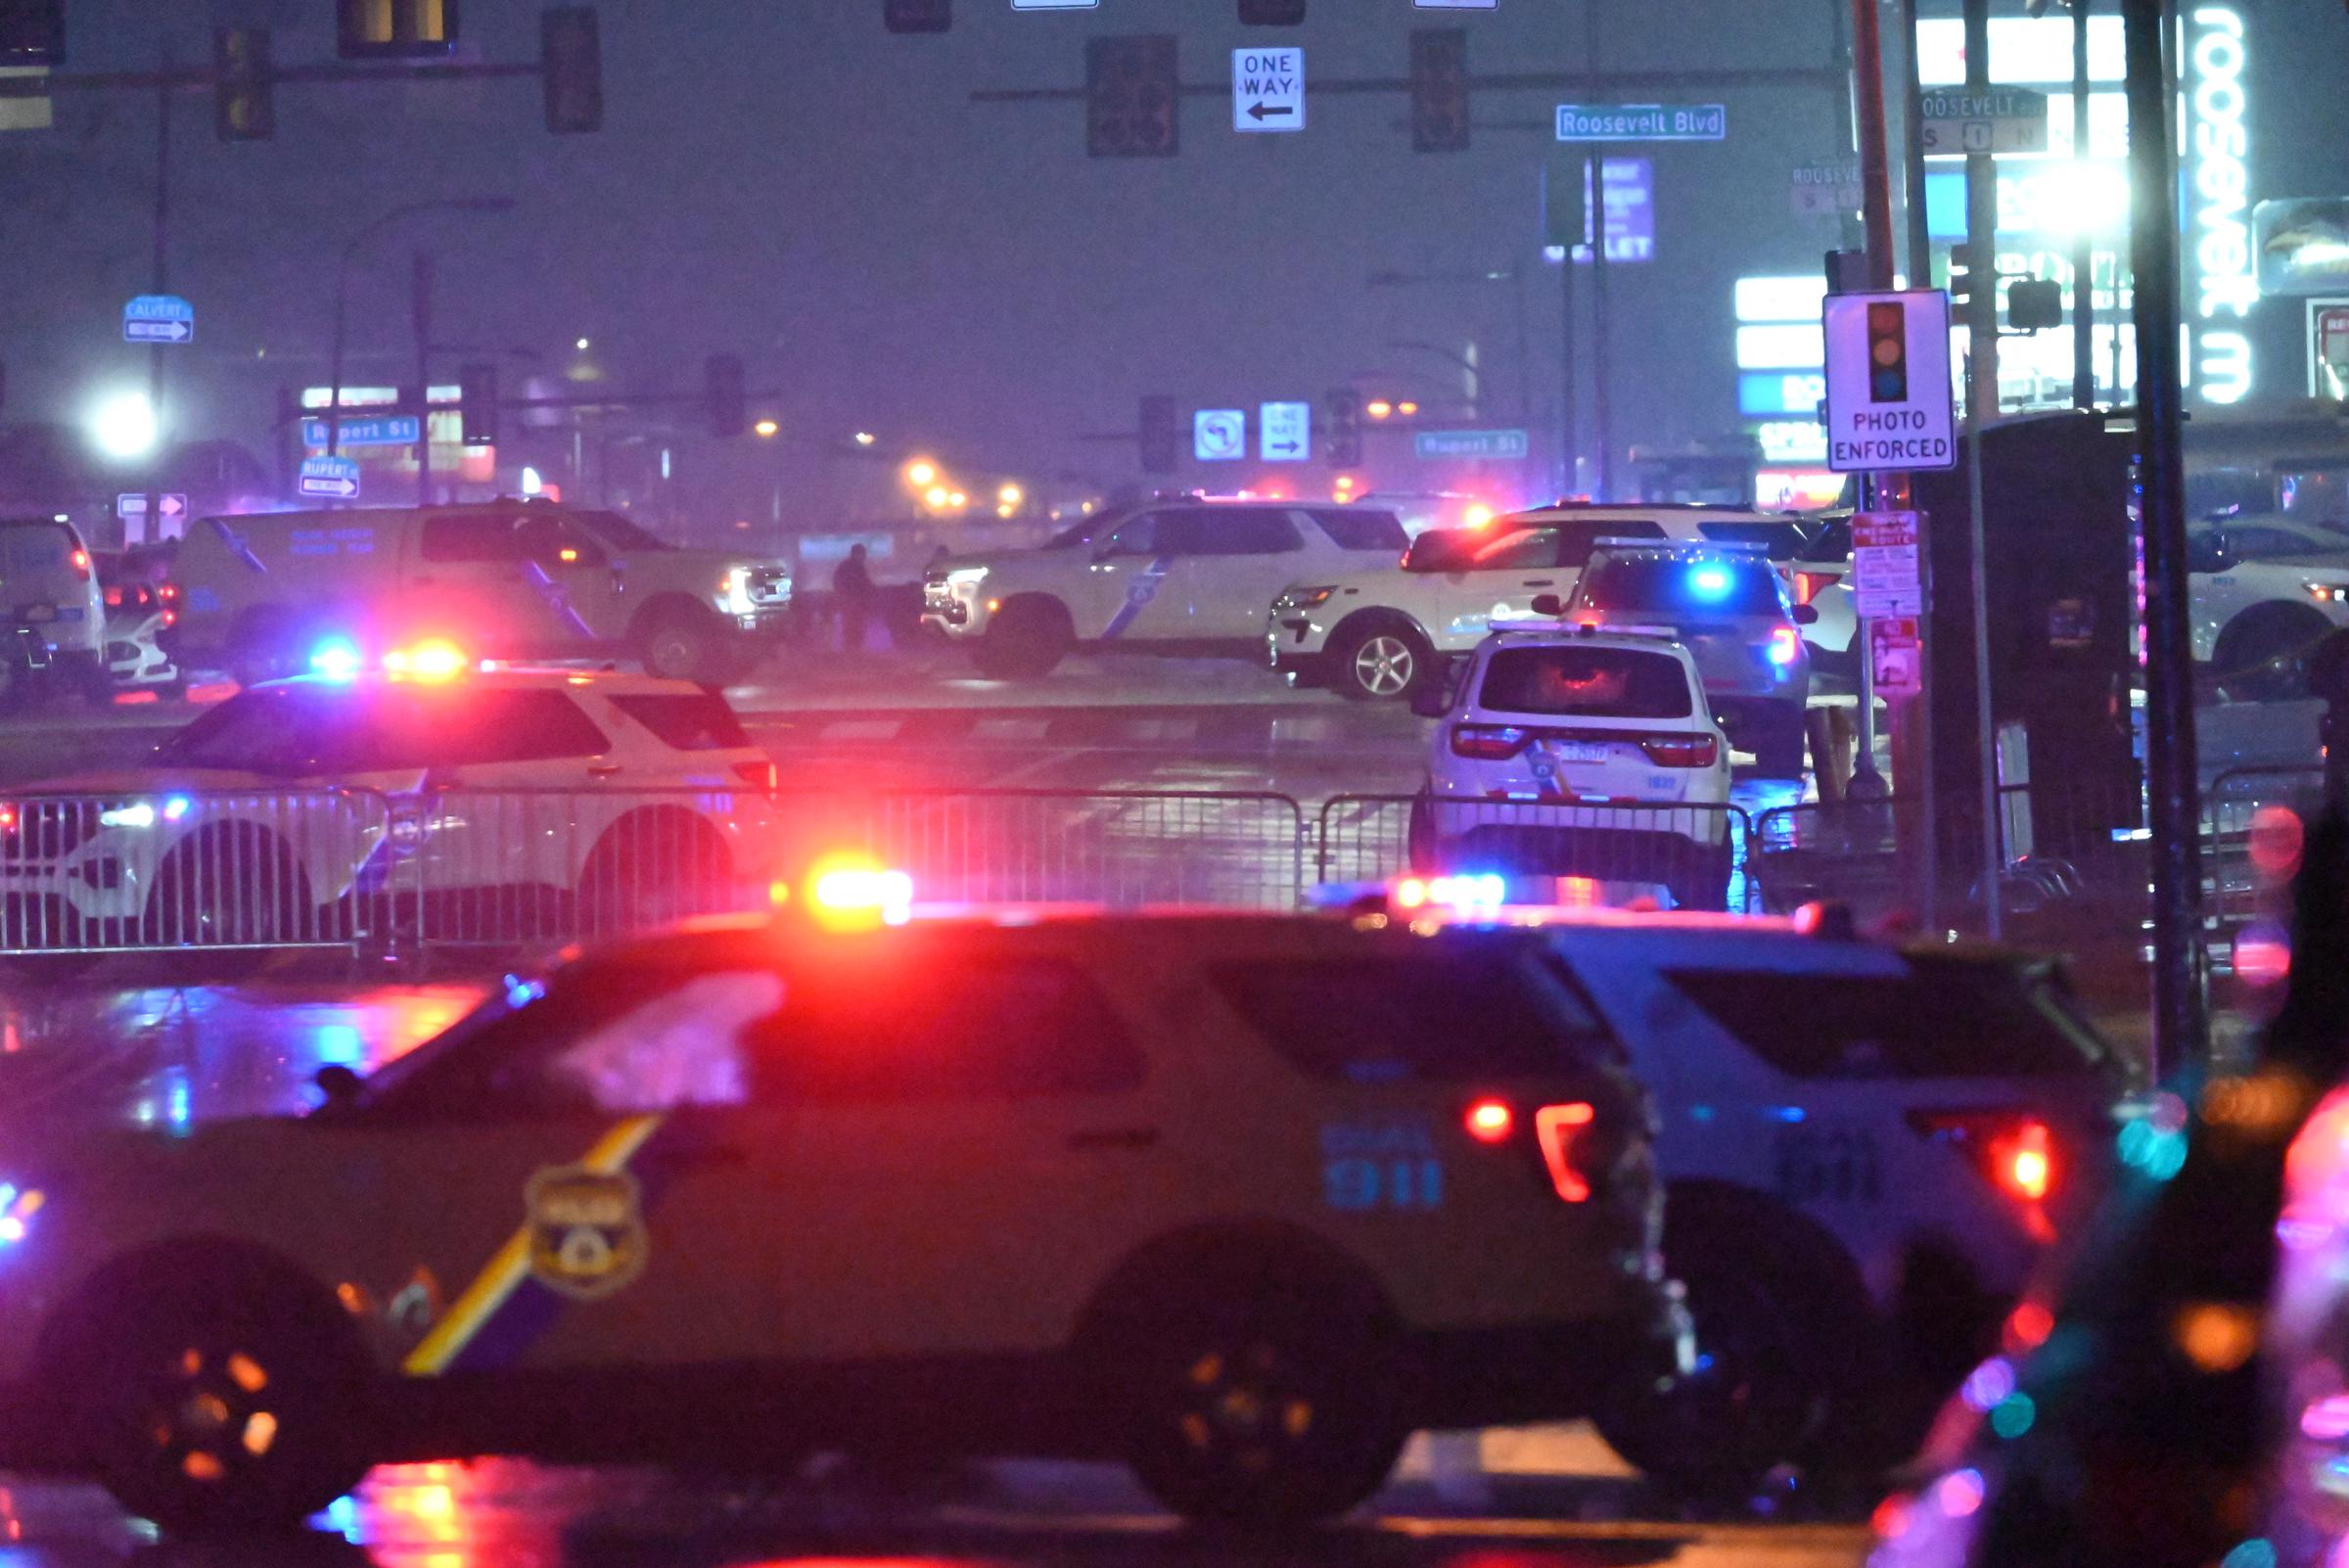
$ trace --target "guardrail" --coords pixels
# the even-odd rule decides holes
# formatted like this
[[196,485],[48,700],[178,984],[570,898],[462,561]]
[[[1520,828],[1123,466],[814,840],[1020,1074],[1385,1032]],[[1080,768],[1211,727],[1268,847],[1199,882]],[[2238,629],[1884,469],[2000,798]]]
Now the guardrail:
[[1320,883],[1380,881],[1412,871],[1479,870],[1583,879],[1621,900],[1642,890],[1663,889],[1680,907],[1750,910],[1757,900],[1747,862],[1753,823],[1736,806],[1531,802],[1397,795],[1340,795],[1325,802],[1316,819],[1315,879]]

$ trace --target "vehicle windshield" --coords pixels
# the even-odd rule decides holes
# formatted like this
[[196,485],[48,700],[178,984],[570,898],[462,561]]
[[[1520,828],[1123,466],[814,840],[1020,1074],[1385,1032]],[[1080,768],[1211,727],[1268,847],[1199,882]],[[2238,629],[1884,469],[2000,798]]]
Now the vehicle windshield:
[[611,511],[579,511],[570,514],[607,542],[622,550],[637,553],[674,550],[676,546],[653,534],[626,518]]
[[1680,618],[1699,618],[1709,615],[1782,615],[1782,587],[1774,572],[1757,562],[1705,558],[1629,558],[1603,559],[1593,564],[1582,578],[1575,597],[1576,607],[1611,612],[1654,611]]

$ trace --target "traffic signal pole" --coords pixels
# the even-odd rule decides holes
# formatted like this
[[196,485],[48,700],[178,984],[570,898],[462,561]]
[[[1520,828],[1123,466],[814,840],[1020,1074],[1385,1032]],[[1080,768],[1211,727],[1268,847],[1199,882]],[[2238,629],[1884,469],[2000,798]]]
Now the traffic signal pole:
[[[171,66],[167,52],[159,63],[157,169],[153,215],[152,291],[159,296],[168,294],[168,239],[170,183]],[[148,543],[161,538],[161,502],[167,346],[160,340],[150,345],[149,405],[156,438],[155,451],[148,465],[149,480],[141,528]]]
[[[1983,465],[1986,432],[2000,414],[1998,359],[2000,320],[1997,252],[1998,192],[1995,155],[1979,150],[1966,157],[1969,345],[1967,385],[1968,575],[1977,761],[1979,876],[1987,936],[1996,941],[2003,935],[2001,888],[2003,846],[1995,722],[1990,682],[1986,540]],[[1989,0],[1963,0],[1963,21],[1968,93],[1987,93],[1990,86]]]
[[[1892,204],[1881,32],[1875,0],[1852,0],[1852,80],[1860,157],[1865,247],[1868,287],[1879,292],[1893,288],[1895,273],[1891,209]],[[1865,619],[1856,625],[1861,670],[1855,763],[1845,794],[1853,801],[1882,801],[1890,792],[1875,761],[1876,732],[1871,628]],[[1907,475],[1898,473],[1864,479],[1863,506],[1906,508],[1910,494]],[[1913,700],[1896,704],[1893,715],[1895,758],[1907,758]],[[1905,852],[1904,859],[1918,865],[1917,855]]]
[[2208,1022],[2203,985],[2198,777],[2193,706],[2182,431],[2183,412],[2180,283],[2172,81],[2165,60],[2164,0],[2120,0],[2125,23],[2131,157],[2133,167],[2131,250],[2137,356],[2137,420],[2145,609],[2146,764],[2153,892],[2152,1067],[2155,1072],[2197,1058],[2206,1049]]

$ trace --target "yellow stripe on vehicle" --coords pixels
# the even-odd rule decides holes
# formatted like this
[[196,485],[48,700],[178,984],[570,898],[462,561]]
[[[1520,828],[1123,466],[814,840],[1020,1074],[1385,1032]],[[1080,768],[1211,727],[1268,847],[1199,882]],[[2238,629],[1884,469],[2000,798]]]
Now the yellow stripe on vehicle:
[[[437,1376],[445,1370],[530,1275],[530,1228],[527,1222],[516,1229],[437,1324],[403,1360],[402,1369],[409,1376]],[[642,1115],[622,1121],[602,1136],[579,1163],[592,1174],[607,1175],[622,1170],[662,1123],[660,1115]]]

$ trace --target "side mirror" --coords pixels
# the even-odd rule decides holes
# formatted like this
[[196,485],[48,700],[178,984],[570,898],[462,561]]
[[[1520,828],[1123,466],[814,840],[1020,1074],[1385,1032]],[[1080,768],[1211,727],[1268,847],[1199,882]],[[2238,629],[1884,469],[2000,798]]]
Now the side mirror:
[[1564,607],[1562,599],[1554,593],[1545,593],[1535,596],[1531,603],[1531,610],[1533,615],[1540,618],[1558,618],[1564,615]]
[[325,1114],[347,1112],[357,1107],[363,1097],[363,1080],[354,1070],[343,1064],[329,1064],[320,1068],[312,1081],[323,1096],[319,1111]]
[[1426,718],[1441,718],[1451,710],[1451,695],[1446,681],[1424,681],[1412,689],[1408,699],[1409,710],[1416,715]]
[[1797,604],[1792,608],[1791,619],[1797,626],[1807,626],[1815,624],[1819,621],[1819,613],[1814,604]]

